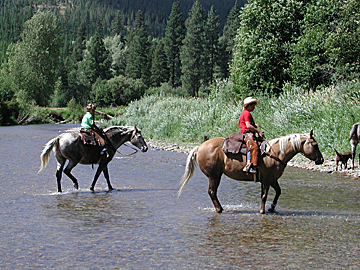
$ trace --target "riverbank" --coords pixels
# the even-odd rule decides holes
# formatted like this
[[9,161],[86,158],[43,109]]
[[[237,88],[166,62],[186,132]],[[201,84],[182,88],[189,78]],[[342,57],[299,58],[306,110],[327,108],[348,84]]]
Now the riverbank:
[[[301,168],[306,169],[312,171],[317,171],[325,173],[338,174],[356,179],[360,177],[360,170],[356,169],[357,165],[355,161],[355,170],[348,169],[352,166],[351,165],[351,160],[348,161],[348,168],[347,170],[344,169],[340,170],[340,163],[337,172],[336,169],[336,165],[335,158],[329,158],[323,157],[326,159],[322,165],[317,165],[313,162],[309,160],[298,154],[288,163],[288,167],[289,166],[296,168]],[[186,143],[180,144],[174,143],[170,143],[163,141],[147,140],[148,146],[154,149],[158,150],[171,151],[180,153],[184,153],[188,154],[193,148],[200,144],[194,143]]]

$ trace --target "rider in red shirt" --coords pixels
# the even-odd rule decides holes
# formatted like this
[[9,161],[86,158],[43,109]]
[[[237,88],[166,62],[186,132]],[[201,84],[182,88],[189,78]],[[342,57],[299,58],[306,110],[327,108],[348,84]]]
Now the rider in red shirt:
[[251,97],[247,97],[244,101],[244,110],[240,116],[239,121],[240,132],[238,133],[243,133],[245,137],[245,141],[248,149],[247,156],[247,164],[243,169],[245,172],[256,173],[257,162],[258,158],[258,148],[257,144],[255,140],[255,133],[259,134],[259,136],[263,138],[264,134],[258,130],[259,125],[256,125],[251,114],[255,107],[259,102],[255,99]]

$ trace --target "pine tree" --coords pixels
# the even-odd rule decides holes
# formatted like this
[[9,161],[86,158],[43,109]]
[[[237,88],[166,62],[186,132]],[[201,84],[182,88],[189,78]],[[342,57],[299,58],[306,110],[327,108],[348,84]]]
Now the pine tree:
[[146,85],[150,85],[150,58],[149,54],[150,50],[150,44],[148,38],[149,37],[146,28],[142,11],[139,10],[136,15],[136,32],[134,37],[132,46],[131,46],[126,69],[126,74],[130,77],[135,79],[139,79],[141,78]]
[[233,49],[235,44],[234,39],[237,33],[237,30],[240,26],[240,9],[236,0],[234,7],[231,9],[226,21],[225,25],[223,29],[223,35],[220,41],[221,45],[219,51],[219,62],[218,71],[220,77],[227,78],[229,77],[229,64],[232,59]]
[[205,26],[205,68],[204,72],[206,75],[205,81],[212,84],[214,80],[215,65],[216,66],[219,47],[219,29],[218,31],[219,23],[219,17],[213,5],[208,13],[207,20]]
[[83,54],[86,47],[86,27],[84,23],[82,22],[79,27],[77,32],[77,36],[73,51],[73,54],[75,61],[82,61],[83,57]]
[[180,6],[179,2],[174,2],[172,6],[171,12],[169,17],[165,31],[164,46],[165,51],[168,59],[170,78],[171,87],[174,87],[180,84],[181,70],[180,51],[185,34],[184,31],[185,28],[183,16],[180,10]]
[[183,86],[188,90],[190,94],[194,97],[198,96],[198,91],[201,85],[201,81],[204,77],[203,71],[204,45],[204,27],[205,21],[204,10],[202,6],[198,0],[196,0],[193,5],[189,12],[189,16],[186,21],[185,24],[187,31],[181,50],[182,74],[181,78]]
[[95,32],[90,41],[88,48],[88,54],[85,59],[86,63],[86,69],[85,71],[90,82],[90,83],[94,83],[98,78],[103,79],[109,79],[111,75],[110,71],[111,61],[110,55],[108,51],[105,47],[103,39],[101,33],[100,26]]
[[151,72],[151,81],[153,85],[158,87],[159,86],[163,83],[168,81],[169,79],[169,70],[168,65],[167,58],[165,53],[163,40],[161,40],[155,45],[155,49],[153,53]]
[[234,6],[231,10],[227,18],[225,25],[223,29],[223,35],[227,41],[227,50],[230,56],[232,53],[234,45],[234,39],[237,33],[237,31],[240,26],[240,9],[238,5],[238,2],[236,1]]
[[121,35],[123,30],[124,30],[124,15],[122,11],[120,10],[118,11],[117,12],[115,18],[112,20],[111,25],[111,32],[113,36],[117,34],[120,35]]

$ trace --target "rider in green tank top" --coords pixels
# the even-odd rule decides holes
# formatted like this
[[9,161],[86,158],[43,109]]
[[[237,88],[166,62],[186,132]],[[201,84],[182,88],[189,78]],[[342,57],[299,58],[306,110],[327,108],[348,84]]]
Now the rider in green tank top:
[[94,118],[95,110],[96,106],[92,104],[88,104],[86,108],[87,109],[87,113],[83,116],[81,124],[81,128],[94,135],[98,141],[100,146],[102,147],[100,155],[105,155],[106,159],[108,156],[106,144],[104,137],[105,136],[106,136],[95,124]]

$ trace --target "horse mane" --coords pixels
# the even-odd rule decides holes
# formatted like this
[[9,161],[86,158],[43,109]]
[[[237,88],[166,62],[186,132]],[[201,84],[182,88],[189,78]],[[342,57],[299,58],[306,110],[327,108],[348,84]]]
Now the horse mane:
[[104,132],[119,131],[120,131],[120,134],[123,135],[131,132],[131,134],[134,130],[134,126],[112,126],[107,128],[106,129],[105,127]]
[[299,134],[292,134],[277,138],[274,139],[269,142],[270,146],[269,145],[267,145],[267,150],[265,151],[269,151],[271,146],[272,146],[277,143],[279,143],[279,149],[281,154],[285,154],[287,147],[288,142],[290,142],[292,149],[296,151],[300,151],[301,147],[301,137],[306,137],[307,139],[308,135],[306,134],[301,134],[297,133]]

